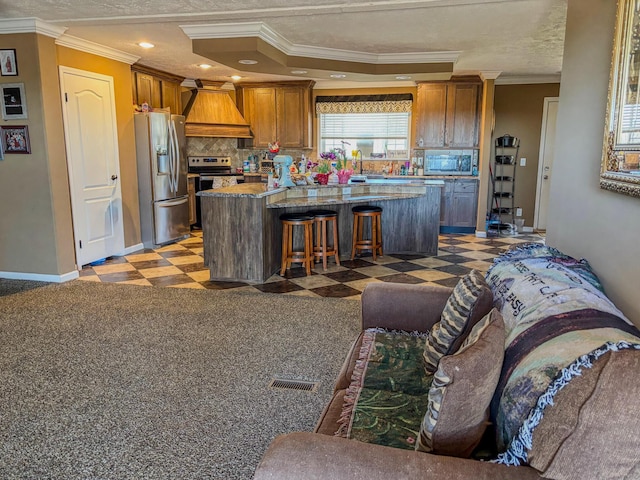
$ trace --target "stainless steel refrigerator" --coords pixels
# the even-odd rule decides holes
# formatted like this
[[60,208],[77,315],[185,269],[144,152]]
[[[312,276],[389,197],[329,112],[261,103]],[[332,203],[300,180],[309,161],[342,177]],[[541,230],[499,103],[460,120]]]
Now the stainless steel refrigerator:
[[186,238],[190,233],[187,187],[187,174],[186,141],[184,130],[185,116],[159,112],[148,113],[136,113],[134,117],[136,144],[140,217],[142,241],[146,248],[152,248]]

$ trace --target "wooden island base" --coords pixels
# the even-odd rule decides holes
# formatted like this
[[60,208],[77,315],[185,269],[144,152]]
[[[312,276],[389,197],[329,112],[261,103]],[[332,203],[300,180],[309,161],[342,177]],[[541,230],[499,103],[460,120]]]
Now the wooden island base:
[[[402,253],[416,253],[437,256],[442,181],[434,180],[422,183],[397,185],[369,185],[307,186],[267,190],[264,184],[252,183],[199,192],[201,199],[204,252],[204,262],[211,272],[210,280],[262,283],[280,270],[282,230],[279,217],[283,212],[305,212],[312,209],[323,208],[337,211],[340,259],[350,258],[351,250],[353,217],[351,209],[355,205],[367,204],[379,206],[383,209],[382,220],[383,250],[385,254]],[[301,244],[301,232],[293,240]]]

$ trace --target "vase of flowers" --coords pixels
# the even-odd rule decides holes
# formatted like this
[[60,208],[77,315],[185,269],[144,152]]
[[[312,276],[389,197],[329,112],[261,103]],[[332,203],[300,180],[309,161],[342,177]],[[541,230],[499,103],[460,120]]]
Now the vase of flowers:
[[337,175],[339,185],[340,184],[347,184],[350,177],[353,172],[353,170],[349,168],[348,162],[346,157],[346,153],[343,149],[335,148],[328,152],[324,152],[320,154],[321,158],[329,162],[335,163],[335,167],[332,167],[333,172]]

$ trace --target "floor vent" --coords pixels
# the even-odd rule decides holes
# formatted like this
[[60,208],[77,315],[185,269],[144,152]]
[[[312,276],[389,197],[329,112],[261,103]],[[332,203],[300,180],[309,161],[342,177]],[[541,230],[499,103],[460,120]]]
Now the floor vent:
[[275,378],[269,383],[269,388],[274,389],[283,389],[305,391],[311,392],[315,392],[318,388],[319,382],[299,380],[284,379],[280,378]]

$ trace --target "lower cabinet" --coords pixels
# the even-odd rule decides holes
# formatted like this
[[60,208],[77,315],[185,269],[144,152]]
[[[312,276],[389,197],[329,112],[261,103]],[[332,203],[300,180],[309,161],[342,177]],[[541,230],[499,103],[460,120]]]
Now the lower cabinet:
[[477,215],[478,195],[478,179],[472,179],[448,178],[444,180],[445,184],[441,194],[440,229],[441,233],[471,233],[475,231]]

